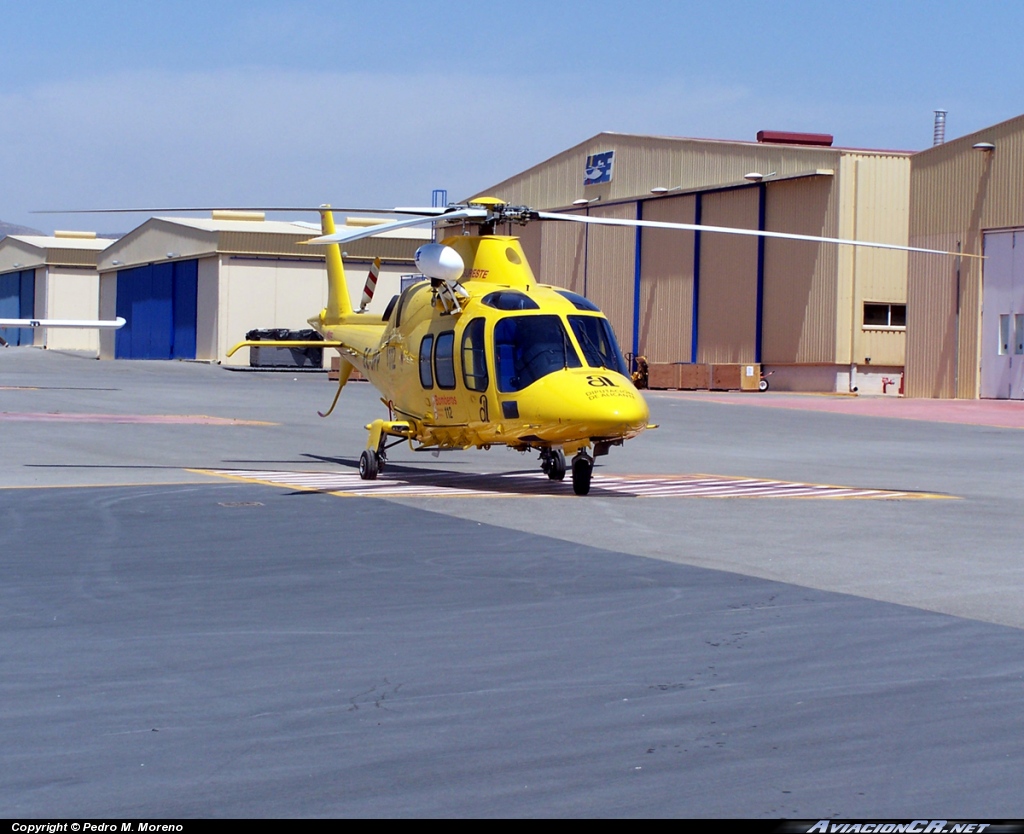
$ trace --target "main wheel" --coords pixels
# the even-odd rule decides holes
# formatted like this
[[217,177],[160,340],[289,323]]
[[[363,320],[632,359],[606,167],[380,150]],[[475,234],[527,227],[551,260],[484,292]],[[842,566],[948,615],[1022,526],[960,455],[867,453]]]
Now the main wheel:
[[567,467],[563,450],[553,450],[550,457],[546,471],[549,478],[554,481],[560,481],[564,480]]
[[362,453],[359,460],[359,474],[361,479],[366,480],[372,480],[376,479],[379,471],[379,462],[377,454],[370,449],[366,449]]
[[589,493],[591,485],[593,462],[589,457],[583,456],[577,456],[572,463],[572,478],[573,490],[576,495],[583,496]]
[[762,377],[759,382],[759,391],[764,392],[768,390],[770,386],[768,380]]

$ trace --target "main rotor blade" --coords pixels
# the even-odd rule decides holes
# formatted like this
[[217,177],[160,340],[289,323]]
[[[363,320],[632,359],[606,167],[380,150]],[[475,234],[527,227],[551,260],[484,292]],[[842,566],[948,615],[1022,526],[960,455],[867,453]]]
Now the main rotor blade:
[[559,220],[598,225],[650,228],[717,233],[845,245],[942,255],[981,258],[985,256],[971,254],[885,243],[760,230],[697,224],[612,218],[545,212],[537,212],[538,217],[547,220]]
[[[353,241],[378,235],[389,230],[425,225],[433,222],[439,218],[431,215],[430,217],[417,217],[412,219],[379,224],[374,226],[346,228],[333,234],[320,236],[303,242],[308,245],[321,245]],[[471,208],[447,212],[442,217],[446,220],[471,219],[485,219],[489,213],[484,209]]]
[[451,211],[446,207],[407,207],[385,208],[321,206],[217,206],[169,207],[156,207],[56,210],[36,210],[29,213],[36,214],[73,214],[140,213],[148,214],[165,213],[230,211],[239,212],[277,212],[304,213],[325,211],[367,214],[400,214],[435,217]]
[[85,320],[63,319],[24,319],[0,318],[0,328],[73,328],[96,329],[117,329],[125,325],[126,321],[122,316],[112,320]]

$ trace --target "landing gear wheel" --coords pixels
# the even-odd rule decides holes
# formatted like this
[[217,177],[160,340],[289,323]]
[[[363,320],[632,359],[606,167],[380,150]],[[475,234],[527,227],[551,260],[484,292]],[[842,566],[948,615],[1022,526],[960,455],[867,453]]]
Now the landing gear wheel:
[[547,464],[546,471],[549,478],[554,481],[560,481],[564,480],[567,468],[564,452],[561,450],[554,450],[551,455]]
[[361,479],[366,480],[372,480],[376,479],[380,468],[380,462],[377,454],[369,449],[365,449],[362,453],[359,460],[359,474]]
[[585,496],[590,492],[593,466],[593,460],[588,456],[582,453],[574,458],[572,462],[572,481],[574,493],[579,496]]
[[770,386],[767,379],[762,378],[759,382],[759,386],[758,387],[760,392],[764,392],[768,390]]

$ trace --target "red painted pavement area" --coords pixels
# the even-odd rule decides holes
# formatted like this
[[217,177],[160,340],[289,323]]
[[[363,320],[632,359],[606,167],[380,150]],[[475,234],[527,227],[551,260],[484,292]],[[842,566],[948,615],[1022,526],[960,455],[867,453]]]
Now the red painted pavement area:
[[1024,429],[1024,401],[915,399],[879,396],[847,396],[841,395],[738,392],[693,392],[659,391],[650,393],[695,401],[867,416]]
[[50,413],[0,412],[0,421],[98,423],[157,424],[237,425],[274,425],[273,423],[197,415],[131,415],[109,414],[67,413],[60,412]]

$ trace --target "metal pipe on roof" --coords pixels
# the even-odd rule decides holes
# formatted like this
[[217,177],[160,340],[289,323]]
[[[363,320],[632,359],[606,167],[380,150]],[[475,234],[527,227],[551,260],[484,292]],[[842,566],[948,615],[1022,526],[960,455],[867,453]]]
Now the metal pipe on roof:
[[945,143],[945,131],[947,111],[942,109],[935,109],[934,114],[933,147]]

